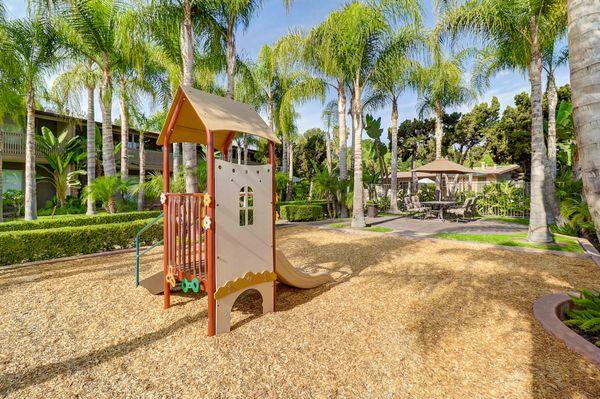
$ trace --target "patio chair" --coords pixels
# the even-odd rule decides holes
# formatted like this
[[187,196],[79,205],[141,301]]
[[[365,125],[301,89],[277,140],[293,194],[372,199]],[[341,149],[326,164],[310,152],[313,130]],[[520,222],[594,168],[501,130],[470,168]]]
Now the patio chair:
[[407,206],[407,210],[413,214],[417,215],[422,214],[424,218],[430,215],[431,211],[430,207],[423,206],[420,202],[418,196],[411,196],[410,198],[408,197],[405,198],[405,203]]
[[457,222],[462,219],[463,220],[474,215],[475,213],[475,209],[476,197],[471,197],[466,199],[462,206],[457,207],[449,209],[445,212],[455,216],[455,219]]

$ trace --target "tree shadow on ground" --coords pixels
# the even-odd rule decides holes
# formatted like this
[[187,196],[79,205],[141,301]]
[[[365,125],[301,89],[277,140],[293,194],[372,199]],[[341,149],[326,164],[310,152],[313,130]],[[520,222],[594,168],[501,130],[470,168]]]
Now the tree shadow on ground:
[[169,325],[152,332],[142,335],[130,340],[125,341],[96,350],[86,354],[62,361],[41,365],[22,372],[0,374],[0,396],[4,397],[11,393],[24,388],[46,382],[62,375],[66,375],[83,370],[95,367],[112,359],[125,356],[140,348],[150,345],[158,341],[165,339],[179,330],[199,321],[207,316],[206,311],[202,311],[192,317],[188,316],[184,317]]

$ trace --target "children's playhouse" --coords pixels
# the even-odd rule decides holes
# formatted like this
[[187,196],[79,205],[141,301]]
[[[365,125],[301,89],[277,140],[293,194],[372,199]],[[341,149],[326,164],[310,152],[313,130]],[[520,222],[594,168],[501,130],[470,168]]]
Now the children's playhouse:
[[[162,198],[164,217],[164,240],[163,271],[140,282],[154,294],[164,293],[164,308],[169,308],[171,291],[175,289],[196,293],[205,292],[208,300],[208,336],[230,330],[230,312],[235,301],[241,293],[249,289],[255,289],[261,294],[263,313],[275,311],[277,281],[301,288],[311,288],[332,280],[328,274],[311,275],[294,268],[281,252],[276,250],[275,229],[275,144],[280,141],[257,112],[248,105],[187,87],[179,87],[157,142],[167,148],[173,143],[192,143],[205,145],[207,168],[206,193],[169,193],[169,151],[163,151],[164,191]],[[240,133],[252,134],[268,141],[269,163],[264,165],[244,165],[231,163],[226,158],[235,135]]]

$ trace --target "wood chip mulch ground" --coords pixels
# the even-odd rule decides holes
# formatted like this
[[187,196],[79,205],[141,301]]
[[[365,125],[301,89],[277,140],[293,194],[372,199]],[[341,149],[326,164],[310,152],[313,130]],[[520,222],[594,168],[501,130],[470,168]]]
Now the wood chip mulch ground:
[[[600,371],[547,334],[533,318],[532,302],[545,294],[583,288],[600,289],[600,269],[590,260],[557,256],[482,249],[467,243],[418,240],[366,232],[358,234],[304,227],[293,227],[279,230],[279,246],[293,262],[310,270],[329,269],[337,281],[311,291],[280,287],[276,313],[261,316],[258,294],[247,293],[237,303],[232,316],[233,332],[213,338],[207,338],[206,298],[180,294],[172,295],[173,308],[162,311],[162,297],[149,295],[143,288],[133,289],[134,256],[129,253],[0,271],[0,397],[53,398],[83,397],[94,398],[133,397],[180,398],[339,398],[600,398]],[[159,250],[143,263],[144,276],[161,267]]]

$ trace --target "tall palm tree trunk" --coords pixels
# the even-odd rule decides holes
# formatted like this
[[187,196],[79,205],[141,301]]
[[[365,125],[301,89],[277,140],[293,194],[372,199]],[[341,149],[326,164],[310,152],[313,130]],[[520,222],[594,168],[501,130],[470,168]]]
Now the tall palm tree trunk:
[[235,51],[236,53],[235,45],[234,24],[234,20],[230,20],[227,27],[226,50],[226,66],[227,84],[226,97],[232,100],[234,96],[235,84]]
[[293,164],[293,143],[290,143],[288,147],[289,151],[289,164],[288,179],[288,183],[286,187],[286,201],[291,201],[292,199],[292,193],[293,175],[294,171]]
[[546,193],[545,197],[548,207],[547,211],[552,223],[560,225],[564,225],[564,220],[561,216],[555,186],[555,181],[557,173],[557,157],[556,134],[556,123],[557,91],[553,75],[548,73],[547,90],[548,114],[547,160],[547,166],[545,184]]
[[391,127],[392,132],[391,137],[391,160],[390,181],[391,191],[390,208],[392,212],[398,212],[397,197],[397,180],[398,158],[398,119],[397,98],[392,98]]
[[357,78],[355,78],[354,87],[354,94],[351,106],[353,122],[357,133],[354,138],[354,178],[353,201],[353,207],[351,227],[358,228],[362,228],[366,226],[365,222],[363,206],[364,198],[364,193],[362,177],[362,139],[361,135],[362,129],[362,115],[361,92],[361,88]]
[[3,220],[3,162],[4,140],[4,132],[0,130],[0,222],[4,221]]
[[598,16],[600,12],[600,0],[568,0],[568,29],[570,78],[572,94],[574,123],[579,149],[579,161],[586,200],[595,226],[597,236],[600,240],[600,136],[598,132],[600,124],[600,101],[598,97],[600,90],[600,42]]
[[288,148],[289,144],[288,143],[287,134],[284,132],[282,132],[282,172],[286,173],[287,171],[288,173]]
[[[347,143],[346,120],[346,97],[343,79],[339,79],[337,88],[338,92],[338,130],[339,148],[338,159],[339,177],[341,181],[346,180],[348,176],[347,161]],[[348,209],[344,201],[341,201],[340,208],[340,217],[344,218],[348,217]]]
[[528,238],[530,241],[544,243],[553,241],[552,237],[548,229],[546,209],[544,198],[545,177],[544,160],[545,147],[543,129],[542,98],[542,86],[541,82],[542,72],[542,65],[537,32],[537,23],[533,17],[531,22],[532,42],[532,50],[531,61],[529,67],[529,76],[531,87],[531,103],[532,113],[531,136],[531,185],[530,208],[530,216]]
[[140,131],[139,142],[139,188],[137,202],[137,207],[138,211],[142,211],[144,208],[144,198],[145,192],[144,188],[145,178],[145,154],[144,135],[144,131]]
[[[435,126],[434,130],[435,140],[435,155],[436,159],[442,158],[442,144],[444,135],[443,126],[443,110],[441,104],[435,103],[434,107],[435,115]],[[442,188],[442,182],[441,175],[436,174],[435,200],[441,200]]]
[[27,106],[26,140],[25,169],[25,220],[32,220],[37,219],[36,181],[35,158],[35,101],[33,91],[33,89],[30,89],[27,94],[26,106]]
[[120,89],[120,105],[121,127],[121,160],[120,169],[121,179],[125,181],[128,179],[129,166],[128,163],[128,155],[129,117],[128,107],[126,95],[126,86],[125,77],[121,75],[119,79]]
[[175,179],[179,170],[180,170],[181,166],[181,144],[179,143],[173,143],[172,146],[173,169],[172,171],[173,179]]
[[326,149],[326,163],[328,172],[331,174],[333,169],[332,158],[332,146],[330,133],[329,129],[329,127],[325,133]]
[[[181,49],[183,64],[182,72],[183,70],[182,83],[187,86],[193,86],[194,48],[194,41],[192,19],[192,9],[191,0],[184,0],[183,7],[183,17],[181,29]],[[197,169],[197,147],[195,143],[183,143],[182,146],[184,169],[185,187],[187,193],[193,193],[198,192]]]
[[102,161],[105,176],[116,176],[116,165],[115,161],[113,137],[112,122],[112,88],[110,72],[106,67],[102,73],[100,97],[100,103],[102,115]]
[[[88,99],[86,117],[86,130],[87,132],[86,147],[87,177],[87,185],[90,186],[93,182],[95,178],[96,166],[96,154],[95,131],[94,98],[94,86],[90,87],[87,87],[87,95]],[[91,197],[88,197],[87,202],[87,209],[86,214],[91,215],[96,213],[95,202]]]

